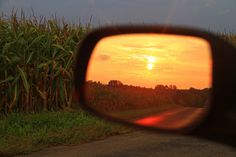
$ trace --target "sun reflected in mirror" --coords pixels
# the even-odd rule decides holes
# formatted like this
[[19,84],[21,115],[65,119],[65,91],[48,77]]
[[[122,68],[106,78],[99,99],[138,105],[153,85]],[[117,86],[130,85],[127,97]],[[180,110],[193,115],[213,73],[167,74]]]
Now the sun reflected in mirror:
[[154,65],[156,62],[156,58],[152,56],[148,56],[147,59],[148,65],[147,63],[147,68],[148,70],[152,70],[154,66]]
[[149,69],[147,70],[152,70],[153,68],[153,63],[148,63],[147,68]]

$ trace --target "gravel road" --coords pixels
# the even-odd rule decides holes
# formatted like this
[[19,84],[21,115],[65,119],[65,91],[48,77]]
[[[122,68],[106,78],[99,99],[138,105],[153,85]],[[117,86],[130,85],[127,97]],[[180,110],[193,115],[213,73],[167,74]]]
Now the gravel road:
[[82,157],[236,157],[236,149],[231,147],[202,140],[183,136],[173,136],[153,133],[142,131],[137,131],[131,133],[110,137],[106,139],[89,143],[78,145],[64,146],[60,146],[48,148],[38,152],[33,153],[29,155],[23,156],[17,156],[20,157]]

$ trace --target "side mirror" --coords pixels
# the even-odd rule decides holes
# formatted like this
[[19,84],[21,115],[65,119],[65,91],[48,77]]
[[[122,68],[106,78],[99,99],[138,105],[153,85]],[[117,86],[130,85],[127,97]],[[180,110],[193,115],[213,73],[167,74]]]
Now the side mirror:
[[80,104],[87,110],[96,115],[111,120],[134,126],[170,133],[183,133],[222,142],[233,145],[236,137],[236,100],[235,96],[236,90],[236,78],[235,67],[236,51],[232,46],[219,37],[207,32],[194,29],[164,26],[115,26],[98,29],[92,32],[84,39],[79,48],[74,73],[75,93]]

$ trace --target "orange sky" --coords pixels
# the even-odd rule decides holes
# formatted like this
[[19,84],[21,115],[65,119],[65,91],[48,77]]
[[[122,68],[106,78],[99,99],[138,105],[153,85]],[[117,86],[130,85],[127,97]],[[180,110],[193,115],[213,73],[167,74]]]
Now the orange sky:
[[166,35],[156,34],[131,34],[129,35],[120,35],[108,37],[101,40],[96,46],[92,54],[87,74],[87,80],[99,81],[106,84],[111,80],[119,80],[125,84],[134,85],[145,87],[155,87],[155,85],[160,84],[168,85],[173,84],[180,88],[190,88],[188,87],[202,88],[211,87],[211,61],[210,46],[204,39],[187,36]]

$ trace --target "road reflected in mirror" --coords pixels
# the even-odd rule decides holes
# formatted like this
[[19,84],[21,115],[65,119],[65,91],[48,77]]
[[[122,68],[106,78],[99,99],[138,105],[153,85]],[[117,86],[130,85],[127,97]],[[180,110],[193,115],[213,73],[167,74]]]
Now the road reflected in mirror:
[[203,39],[195,37],[174,35],[154,34],[134,34],[118,35],[104,38],[97,44],[92,54],[87,72],[86,83],[86,90],[85,97],[88,106],[94,110],[108,116],[138,125],[171,130],[183,128],[195,124],[201,120],[207,112],[210,103],[211,83],[211,52],[209,43]]

